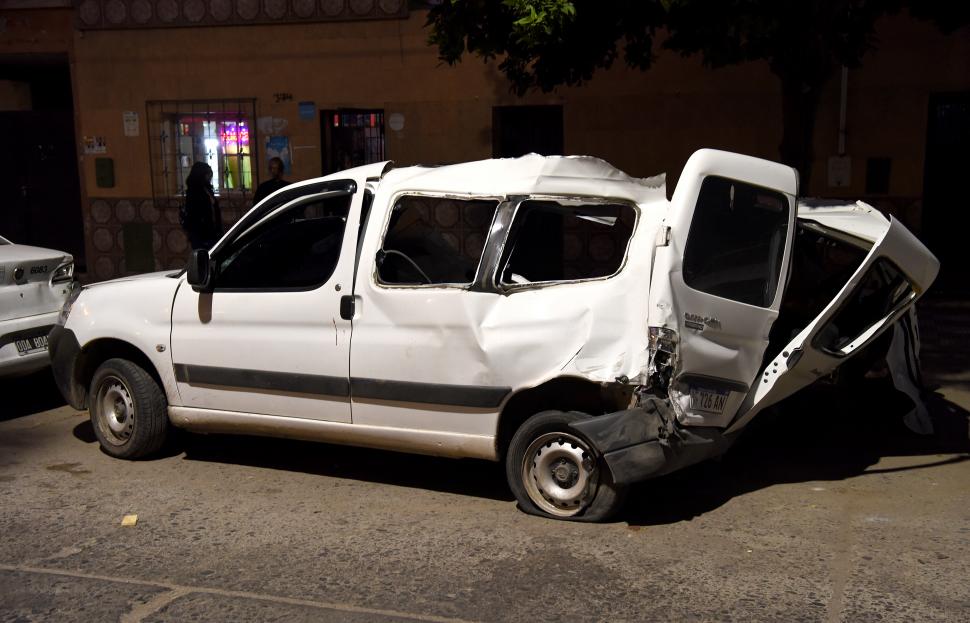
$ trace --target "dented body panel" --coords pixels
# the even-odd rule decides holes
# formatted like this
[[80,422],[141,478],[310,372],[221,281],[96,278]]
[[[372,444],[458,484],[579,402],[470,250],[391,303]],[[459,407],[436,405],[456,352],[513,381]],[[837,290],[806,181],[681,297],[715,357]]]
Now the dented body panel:
[[[412,170],[392,171],[383,179],[374,199],[374,206],[392,206],[402,193],[434,197],[497,197],[500,202],[485,247],[501,247],[509,232],[501,226],[503,212],[512,219],[523,196],[565,201],[611,200],[629,203],[638,214],[620,271],[611,278],[544,283],[504,289],[494,282],[499,258],[486,253],[478,275],[479,292],[464,286],[391,286],[378,284],[373,265],[361,264],[354,290],[361,301],[361,312],[355,320],[350,375],[420,383],[507,388],[509,397],[555,378],[575,377],[598,383],[612,383],[619,377],[636,378],[647,366],[646,306],[654,240],[666,210],[665,192],[660,179],[634,180],[594,158],[543,158],[535,155],[507,161],[489,161],[428,170],[415,174]],[[443,406],[430,410],[419,405],[367,401],[353,404],[354,422],[495,436],[503,404],[472,413]],[[390,210],[374,213],[364,236],[361,258],[373,258],[381,248]]]

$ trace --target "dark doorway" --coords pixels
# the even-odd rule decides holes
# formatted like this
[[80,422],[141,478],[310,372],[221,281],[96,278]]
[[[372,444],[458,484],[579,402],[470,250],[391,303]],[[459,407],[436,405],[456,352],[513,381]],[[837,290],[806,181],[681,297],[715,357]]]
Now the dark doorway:
[[338,110],[321,110],[322,173],[325,175],[354,167],[385,160],[384,125],[384,111],[379,109],[338,109]]
[[0,136],[4,136],[6,143],[0,154],[0,168],[4,173],[5,182],[0,185],[0,234],[16,243],[47,247],[68,252],[74,256],[79,273],[85,271],[83,226],[70,71],[66,55],[40,58],[0,59],[0,80],[7,81],[25,93],[17,104],[0,111]]
[[518,157],[532,152],[544,155],[560,155],[564,153],[563,124],[563,108],[558,105],[545,105],[541,106],[505,106],[493,107],[492,129],[493,143],[493,157]]
[[970,272],[966,271],[970,263],[970,252],[967,235],[970,230],[970,201],[967,194],[967,177],[970,172],[970,93],[931,96],[930,101],[924,181],[924,199],[922,223],[923,236],[927,244],[941,262],[941,273],[932,291],[953,296],[970,297]]

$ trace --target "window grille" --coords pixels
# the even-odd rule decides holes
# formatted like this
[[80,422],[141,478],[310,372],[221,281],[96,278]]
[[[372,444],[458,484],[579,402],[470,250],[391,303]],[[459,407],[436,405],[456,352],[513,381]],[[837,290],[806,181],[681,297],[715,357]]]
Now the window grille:
[[239,195],[243,198],[250,197],[254,186],[254,171],[258,171],[255,117],[255,99],[233,99],[226,100],[148,101],[147,111],[153,195],[156,201],[182,197],[185,190],[185,181],[193,164],[197,162],[206,162],[213,170],[213,187],[218,195]]
[[321,127],[324,150],[324,174],[336,172],[350,168],[385,160],[384,115],[383,110],[342,109],[321,111],[322,120]]

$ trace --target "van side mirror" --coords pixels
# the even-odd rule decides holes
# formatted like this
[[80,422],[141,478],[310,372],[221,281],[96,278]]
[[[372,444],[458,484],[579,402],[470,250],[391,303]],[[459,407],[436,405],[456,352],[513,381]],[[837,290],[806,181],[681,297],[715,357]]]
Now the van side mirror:
[[214,288],[214,276],[209,255],[207,251],[203,249],[197,249],[192,252],[187,268],[187,280],[195,292],[212,292]]

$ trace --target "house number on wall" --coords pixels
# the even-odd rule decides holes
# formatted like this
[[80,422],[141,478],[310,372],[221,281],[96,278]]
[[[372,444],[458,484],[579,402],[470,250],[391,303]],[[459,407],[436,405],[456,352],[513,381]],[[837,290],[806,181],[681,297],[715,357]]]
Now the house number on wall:
[[292,93],[279,92],[274,94],[275,102],[279,103],[293,100],[293,96]]

